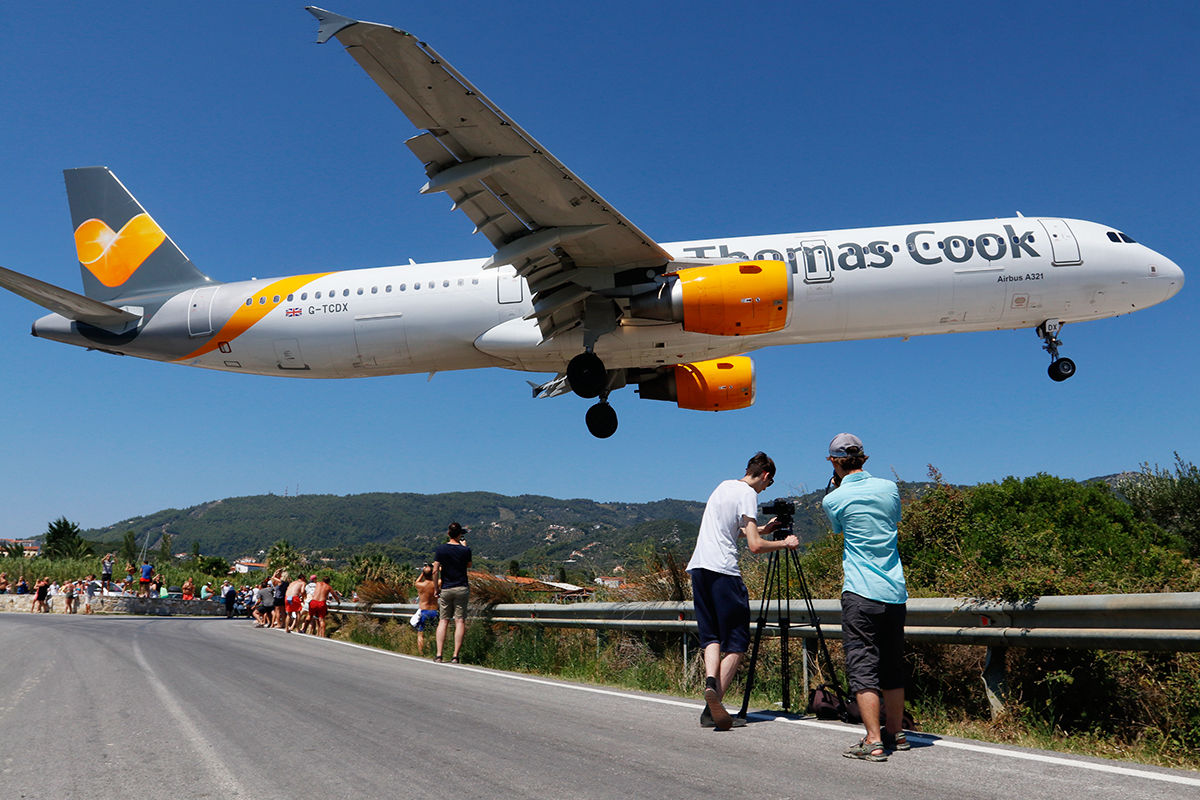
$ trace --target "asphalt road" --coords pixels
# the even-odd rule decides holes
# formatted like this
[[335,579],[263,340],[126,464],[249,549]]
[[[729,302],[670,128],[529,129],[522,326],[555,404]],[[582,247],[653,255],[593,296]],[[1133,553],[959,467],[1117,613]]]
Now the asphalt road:
[[698,727],[699,701],[638,694],[416,659],[312,637],[256,629],[248,622],[222,619],[95,617],[0,613],[0,799],[128,796],[174,798],[492,798],[497,796],[595,798],[691,798],[727,794],[766,798],[1045,798],[1049,800],[1187,798],[1200,797],[1200,774],[917,735],[912,749],[880,764],[843,759],[841,752],[857,736],[857,727],[760,715],[746,728],[723,733]]

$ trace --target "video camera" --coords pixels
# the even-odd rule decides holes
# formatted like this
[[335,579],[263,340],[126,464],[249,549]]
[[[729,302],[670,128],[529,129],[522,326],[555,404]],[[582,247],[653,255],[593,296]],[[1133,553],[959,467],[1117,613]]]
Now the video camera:
[[769,503],[760,506],[760,513],[766,516],[777,518],[779,523],[772,538],[776,540],[782,540],[792,532],[793,522],[796,510],[796,506],[794,502],[783,498],[779,498]]

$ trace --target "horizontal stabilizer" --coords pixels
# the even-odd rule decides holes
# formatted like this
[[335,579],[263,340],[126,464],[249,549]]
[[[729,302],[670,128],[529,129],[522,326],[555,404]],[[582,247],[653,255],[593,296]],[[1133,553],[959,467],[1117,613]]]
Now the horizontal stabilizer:
[[0,286],[66,318],[109,330],[118,330],[138,320],[139,316],[101,302],[19,273],[0,267]]

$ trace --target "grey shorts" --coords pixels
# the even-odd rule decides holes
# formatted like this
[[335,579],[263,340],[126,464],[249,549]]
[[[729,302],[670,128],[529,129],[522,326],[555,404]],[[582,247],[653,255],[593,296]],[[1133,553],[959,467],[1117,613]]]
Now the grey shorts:
[[843,592],[841,597],[843,642],[847,673],[852,694],[870,690],[885,690],[903,688],[905,684],[905,668],[903,654],[906,604],[889,604],[869,599],[851,592]]
[[447,619],[465,620],[469,599],[469,585],[442,589],[438,599],[438,611],[440,619]]

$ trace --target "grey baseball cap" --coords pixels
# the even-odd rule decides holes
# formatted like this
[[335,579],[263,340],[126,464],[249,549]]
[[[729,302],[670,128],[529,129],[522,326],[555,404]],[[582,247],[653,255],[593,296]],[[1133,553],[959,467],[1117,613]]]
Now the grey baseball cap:
[[836,458],[841,458],[849,456],[853,451],[855,454],[863,452],[863,445],[860,439],[855,435],[848,433],[840,433],[834,437],[829,446],[829,457]]

